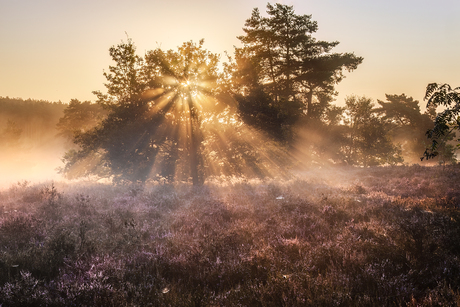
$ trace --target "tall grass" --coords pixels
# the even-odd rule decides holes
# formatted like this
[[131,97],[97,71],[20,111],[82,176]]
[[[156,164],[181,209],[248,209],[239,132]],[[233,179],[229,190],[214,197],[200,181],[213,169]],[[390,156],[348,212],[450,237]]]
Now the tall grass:
[[93,183],[79,184],[50,183],[33,185],[23,181],[0,193],[0,306],[458,306],[460,302],[460,167],[442,167],[401,166],[397,167],[362,169],[338,169],[305,174],[289,181],[240,181],[226,184],[210,183],[200,188],[184,185],[114,186]]

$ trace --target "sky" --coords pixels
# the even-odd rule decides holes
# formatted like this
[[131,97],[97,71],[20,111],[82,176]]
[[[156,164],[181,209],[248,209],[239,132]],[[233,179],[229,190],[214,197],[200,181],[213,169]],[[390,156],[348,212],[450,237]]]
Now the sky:
[[[110,47],[131,38],[135,44],[139,55],[159,47],[163,49],[175,49],[184,42],[192,40],[196,42],[203,38],[207,49],[224,57],[225,51],[232,55],[234,46],[241,46],[237,36],[242,35],[245,20],[251,16],[252,9],[256,7],[265,15],[267,1],[251,0],[220,1],[216,0],[78,0],[0,0],[0,96],[18,98],[68,102],[72,99],[96,101],[92,91],[105,90],[103,73],[112,64],[108,51]],[[333,52],[353,52],[365,60],[354,72],[346,73],[346,77],[336,88],[339,94],[335,103],[343,106],[345,97],[355,95],[384,100],[386,94],[405,94],[419,100],[424,110],[423,96],[426,87],[429,82],[447,83],[460,87],[460,0],[455,0],[288,0],[276,2],[294,6],[296,14],[312,15],[312,19],[318,22],[319,29],[314,35],[315,39],[340,42]]]

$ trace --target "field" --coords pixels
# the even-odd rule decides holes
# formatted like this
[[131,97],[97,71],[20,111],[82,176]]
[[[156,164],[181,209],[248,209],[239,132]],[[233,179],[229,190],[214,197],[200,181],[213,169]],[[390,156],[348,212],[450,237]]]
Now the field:
[[460,166],[426,167],[408,166],[356,169],[341,168],[307,172],[290,180],[280,181],[254,181],[236,180],[225,184],[216,180],[198,188],[183,184],[172,185],[116,186],[86,182],[74,183],[50,182],[32,185],[24,181],[0,191],[0,306],[434,306],[460,306]]

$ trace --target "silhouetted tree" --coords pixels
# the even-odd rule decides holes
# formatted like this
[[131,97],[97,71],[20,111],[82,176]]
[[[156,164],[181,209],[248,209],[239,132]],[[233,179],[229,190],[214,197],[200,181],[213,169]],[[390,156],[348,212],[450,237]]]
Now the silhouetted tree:
[[[442,151],[444,156],[447,154],[449,157],[449,151],[453,153],[453,146],[449,146],[445,143],[453,139],[456,131],[460,129],[460,87],[454,88],[447,84],[429,83],[426,89],[424,100],[427,100],[427,109],[442,106],[446,108],[438,114],[434,120],[434,127],[426,132],[428,138],[432,140],[431,146],[425,150],[422,159],[429,159],[438,156]],[[445,148],[442,148],[443,143]],[[457,148],[460,146],[457,143]]]
[[66,139],[73,140],[74,135],[77,133],[82,133],[90,130],[96,126],[107,115],[107,111],[102,108],[100,104],[92,103],[88,101],[81,102],[76,99],[72,99],[64,111],[64,116],[60,118],[56,126],[59,132],[59,135],[65,137]]
[[[171,145],[165,157],[166,161],[168,176],[173,175],[180,151],[189,154],[186,158],[190,163],[190,174],[194,185],[202,184],[204,180],[204,162],[202,154],[202,147],[203,137],[201,128],[203,117],[209,117],[215,110],[210,102],[216,91],[216,83],[219,75],[218,70],[219,56],[202,49],[204,41],[202,39],[197,46],[191,42],[184,43],[177,52],[170,50],[165,53],[160,48],[147,53],[145,74],[149,83],[150,88],[160,88],[170,95],[175,92],[171,105],[172,123],[177,126],[177,122],[187,127],[187,131],[181,131],[176,128],[175,134],[170,134],[167,138]],[[208,100],[202,99],[206,96]],[[163,84],[161,88],[157,86]]]
[[[289,131],[295,121],[302,116],[312,117],[314,113],[314,97],[320,93],[324,95],[334,95],[334,85],[344,79],[343,70],[355,70],[363,59],[351,53],[331,53],[332,48],[338,45],[338,42],[331,42],[319,41],[312,37],[312,33],[316,32],[318,27],[316,22],[311,20],[311,15],[296,15],[292,6],[277,4],[273,5],[267,4],[268,17],[262,17],[258,9],[254,9],[251,17],[246,22],[244,30],[246,35],[238,37],[243,44],[243,48],[236,48],[233,66],[233,91],[238,94],[236,98],[242,106],[240,111],[245,119],[257,118],[253,124],[264,130],[273,131],[272,125],[278,127],[279,131]],[[282,139],[288,139],[291,135],[287,132]],[[267,126],[268,121],[272,124]]]
[[[185,43],[175,51],[171,50],[164,52],[159,48],[146,54],[145,59],[136,55],[133,43],[129,41],[110,48],[110,55],[117,65],[109,67],[110,73],[103,73],[107,80],[107,94],[95,92],[98,97],[98,103],[108,111],[108,116],[98,125],[89,131],[77,133],[75,143],[81,148],[77,151],[69,151],[65,157],[66,165],[63,171],[70,176],[80,176],[89,174],[110,175],[116,180],[143,181],[153,177],[161,177],[171,180],[186,179],[190,176],[194,185],[202,184],[204,180],[202,149],[203,138],[200,127],[204,113],[213,111],[211,106],[205,104],[205,98],[213,95],[213,84],[217,79],[218,56],[209,52],[202,48],[203,40],[198,45],[191,42]],[[183,161],[189,161],[188,170],[183,164],[181,170],[176,167]]]
[[420,110],[419,102],[403,94],[399,95],[390,95],[386,94],[386,101],[376,100],[380,106],[375,110],[387,124],[389,133],[394,144],[401,144],[403,156],[405,161],[414,163],[419,160],[420,154],[426,147],[426,131],[433,128],[433,123],[428,109],[423,115]]
[[345,131],[347,127],[343,125],[344,113],[344,108],[332,104],[332,96],[325,94],[323,95],[319,93],[317,97],[318,102],[314,104],[312,110],[312,117],[308,118],[304,117],[297,123],[296,137],[297,143],[296,147],[301,153],[302,158],[307,160],[316,165],[320,164],[339,163],[343,161],[343,156],[341,151],[345,143]]
[[287,108],[287,104],[283,104],[274,102],[269,95],[260,88],[258,88],[246,95],[247,96],[237,94],[235,97],[238,102],[238,107],[241,118],[247,124],[262,130],[279,141],[285,141],[293,139],[291,127],[298,119],[298,114],[297,110],[291,110]]
[[367,166],[402,163],[401,150],[392,143],[388,134],[388,123],[380,117],[377,114],[371,99],[364,97],[349,96],[346,100],[345,112],[346,116],[345,122],[348,127],[345,135],[346,141],[342,149],[343,158],[346,163],[350,165],[358,165]]

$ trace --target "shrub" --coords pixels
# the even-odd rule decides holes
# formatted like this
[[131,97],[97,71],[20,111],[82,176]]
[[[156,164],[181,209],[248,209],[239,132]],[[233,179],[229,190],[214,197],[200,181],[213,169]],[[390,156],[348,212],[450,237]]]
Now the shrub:
[[226,185],[221,182],[200,188],[183,185],[110,186],[89,183],[64,185],[59,183],[17,186],[3,191],[0,200],[3,211],[0,220],[0,306],[94,306],[383,306],[454,306],[459,303],[460,271],[460,214],[455,191],[460,190],[459,167],[433,168],[403,166],[399,167],[340,170],[329,180],[325,174],[284,182],[239,182]]

